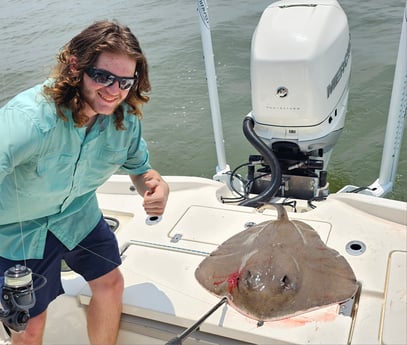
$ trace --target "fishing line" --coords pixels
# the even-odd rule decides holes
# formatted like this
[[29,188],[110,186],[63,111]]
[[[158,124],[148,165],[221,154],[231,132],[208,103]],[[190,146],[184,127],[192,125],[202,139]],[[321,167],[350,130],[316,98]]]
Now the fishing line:
[[[131,273],[155,284],[158,286],[162,287],[177,293],[181,293],[185,296],[197,301],[204,303],[208,305],[213,305],[207,301],[192,295],[180,290],[161,282],[154,279],[149,276],[139,272],[134,269],[133,269],[131,265],[125,268]],[[118,268],[119,268],[121,264],[113,261],[95,252],[90,249],[78,244],[78,247],[89,252],[90,253],[108,262],[113,264]],[[183,254],[198,255],[195,253],[196,254],[189,253],[185,253]],[[124,249],[123,251],[120,255],[122,256]]]
[[[178,293],[182,292],[186,296],[206,304],[211,305],[207,301],[194,297],[196,296],[189,295],[185,293],[178,289],[176,289],[161,282],[157,281],[149,276],[136,271],[131,267],[127,267],[131,273],[139,275],[141,277],[158,285]],[[118,268],[121,264],[103,256],[95,252],[90,249],[78,244],[77,246],[82,249],[98,257],[103,260],[112,264]],[[23,247],[24,245],[23,236],[23,232],[21,212],[21,207],[19,199],[17,199],[19,214],[18,214],[20,221],[19,220],[22,243]],[[17,193],[17,180],[15,171],[14,169],[14,174],[16,189],[16,195]],[[35,220],[30,221],[38,225],[42,225],[41,223]],[[24,249],[24,261],[26,265],[26,254]],[[42,285],[34,290],[37,290],[46,284],[40,284]],[[124,253],[120,253],[121,256]],[[42,276],[45,280],[47,279]],[[14,167],[14,162],[13,165]]]
[[[4,320],[9,327],[15,330],[24,330],[29,319],[28,311],[35,303],[35,291],[43,287],[47,282],[46,278],[39,274],[33,273],[31,274],[39,279],[41,278],[44,280],[35,289],[32,284],[28,286],[27,293],[31,295],[30,305],[21,305],[16,302],[5,315],[5,319]],[[158,281],[145,274],[138,272],[129,265],[126,270],[143,278],[144,279],[153,283],[160,287],[164,288],[177,293],[182,293],[184,297],[188,297],[195,301],[198,301],[207,305],[211,305],[210,302],[189,294],[174,287]],[[27,259],[24,241],[21,206],[18,189],[17,176],[14,156],[11,152],[12,163],[14,171],[14,180],[16,193],[17,213],[19,221],[21,242],[24,261],[24,265],[26,266]],[[211,313],[227,302],[227,298],[225,296],[215,307],[202,318],[196,322],[193,326],[184,331],[177,339],[178,340],[188,337],[190,333],[196,330],[199,326]],[[84,246],[78,244],[77,246],[93,255],[112,264],[118,268],[121,264],[103,256]],[[24,322],[20,322],[16,321],[21,315],[24,315]],[[42,224],[35,220],[30,221],[40,225]],[[122,256],[123,252],[119,254]]]
[[111,263],[117,267],[118,267],[122,264],[114,261],[107,258],[101,255],[100,254],[93,251],[88,248],[85,247],[79,244],[76,246],[78,247],[106,261],[107,262]]
[[[11,157],[13,169],[13,175],[16,194],[17,212],[17,216],[19,220],[20,233],[21,243],[24,261],[24,265],[27,266],[27,259],[24,238],[22,219],[21,204],[19,196],[15,159],[12,151],[11,153]],[[193,300],[198,301],[207,305],[212,305],[207,301],[196,297],[185,292],[163,283],[156,280],[135,270],[129,264],[128,271],[141,277],[146,280],[151,282],[159,286],[178,293],[182,293],[183,295],[192,299]],[[27,314],[26,322],[16,324],[13,319],[11,323],[11,328],[20,330],[25,329],[25,326],[29,319],[28,309],[32,307],[32,305],[25,306],[17,304],[13,307],[17,307],[18,311]],[[121,263],[115,262],[95,252],[90,249],[78,244],[78,247],[105,261],[110,263],[117,267],[121,266]],[[33,295],[32,298],[34,301],[30,304],[35,303],[35,296],[34,292],[47,284],[47,279],[43,276],[36,273],[31,274],[39,279],[42,278],[43,280],[38,287],[34,288],[33,284],[28,288]],[[36,224],[43,225],[35,220],[30,220]]]
[[26,253],[25,248],[23,231],[22,220],[21,207],[17,183],[17,178],[15,161],[13,152],[10,150],[11,159],[12,163],[13,171],[13,175],[15,187],[16,197],[17,216],[19,224],[20,230],[20,236],[22,248],[24,264],[25,267],[26,265]]
[[[20,231],[21,245],[24,265],[16,264],[4,271],[1,278],[0,311],[0,320],[3,324],[8,334],[10,335],[9,329],[19,332],[25,330],[30,318],[29,310],[36,305],[36,297],[35,292],[46,285],[47,281],[45,276],[33,272],[27,265],[27,259],[25,247],[22,220],[22,214],[18,188],[15,157],[11,149],[10,155],[15,187],[17,215]],[[39,286],[34,287],[33,275],[36,279],[36,282],[40,280]]]

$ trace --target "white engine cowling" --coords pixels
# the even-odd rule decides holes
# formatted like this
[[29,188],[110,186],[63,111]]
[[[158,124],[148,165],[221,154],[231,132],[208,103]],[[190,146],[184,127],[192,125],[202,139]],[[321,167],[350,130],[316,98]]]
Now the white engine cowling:
[[255,124],[254,129],[258,136],[271,146],[275,143],[291,142],[297,144],[301,152],[322,158],[326,163],[343,127],[346,113],[351,64],[350,38],[347,17],[336,0],[305,0],[301,1],[287,0],[275,2],[265,9],[253,35],[251,51],[251,60],[252,116]]

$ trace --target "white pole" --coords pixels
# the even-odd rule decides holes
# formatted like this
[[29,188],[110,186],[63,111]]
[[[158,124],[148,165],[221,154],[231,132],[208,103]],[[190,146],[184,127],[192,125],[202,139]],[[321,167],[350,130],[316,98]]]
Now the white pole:
[[370,186],[376,196],[383,196],[392,190],[395,180],[405,124],[407,104],[407,36],[406,32],[407,28],[407,1],[405,9],[402,25],[398,54],[395,70],[392,93],[386,129],[381,165],[379,178]]
[[216,168],[217,173],[227,170],[230,170],[226,163],[223,133],[220,113],[219,100],[217,86],[214,58],[212,43],[209,20],[207,0],[197,0],[197,9],[199,17],[204,58],[207,80],[212,120],[215,141],[218,164]]

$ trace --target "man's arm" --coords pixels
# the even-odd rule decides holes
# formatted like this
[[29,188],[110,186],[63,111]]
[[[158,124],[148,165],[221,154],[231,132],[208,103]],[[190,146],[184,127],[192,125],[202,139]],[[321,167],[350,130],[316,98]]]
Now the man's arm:
[[155,170],[151,170],[141,175],[130,175],[130,177],[138,192],[138,193],[144,197],[144,202],[143,206],[147,214],[151,216],[159,216],[163,214],[165,209],[169,193],[169,187],[160,174]]

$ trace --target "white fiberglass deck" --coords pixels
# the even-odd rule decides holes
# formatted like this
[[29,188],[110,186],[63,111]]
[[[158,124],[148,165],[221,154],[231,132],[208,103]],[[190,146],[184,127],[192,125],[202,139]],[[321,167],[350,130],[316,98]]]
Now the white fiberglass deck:
[[[105,215],[118,218],[121,223],[116,235],[124,252],[121,269],[125,276],[124,313],[119,343],[124,344],[148,343],[163,344],[182,328],[162,330],[160,325],[189,327],[220,300],[199,285],[194,276],[194,271],[203,258],[225,240],[243,229],[246,223],[275,219],[276,213],[270,209],[261,214],[252,208],[223,204],[217,198],[227,191],[222,184],[206,179],[182,177],[168,177],[171,193],[166,212],[161,221],[153,225],[148,225],[141,205],[142,199],[134,192],[130,191],[130,184],[127,176],[115,176],[99,190],[98,198]],[[290,219],[299,219],[311,225],[320,235],[327,245],[339,251],[350,263],[361,286],[361,294],[351,310],[340,311],[337,305],[328,307],[292,318],[273,322],[267,322],[259,328],[256,321],[246,318],[227,305],[223,306],[202,324],[196,337],[203,339],[205,334],[213,336],[209,342],[226,344],[229,338],[235,343],[270,344],[274,343],[319,344],[406,344],[406,258],[406,203],[362,195],[344,193],[330,195],[326,201],[314,203],[317,208],[307,211],[299,205],[297,214],[289,212]],[[68,295],[78,295],[80,304],[75,307],[80,318],[84,318],[83,308],[89,301],[89,291],[86,284],[69,272],[64,283]],[[47,342],[56,344],[51,326],[48,325]],[[86,340],[86,328],[84,324],[76,332],[82,332]],[[63,303],[56,300],[53,313],[59,314],[58,303]]]

